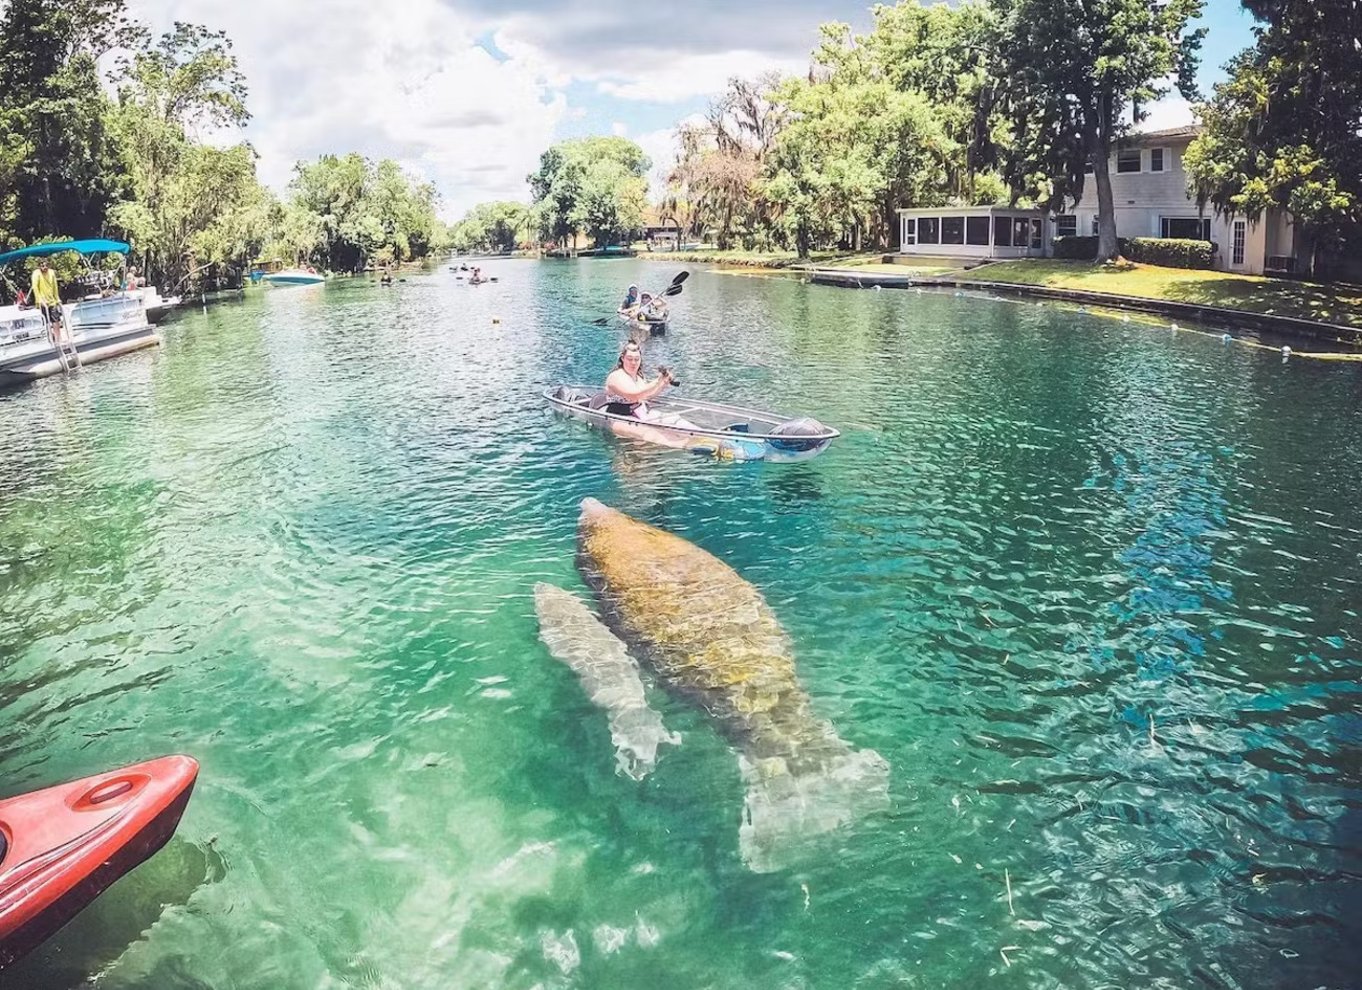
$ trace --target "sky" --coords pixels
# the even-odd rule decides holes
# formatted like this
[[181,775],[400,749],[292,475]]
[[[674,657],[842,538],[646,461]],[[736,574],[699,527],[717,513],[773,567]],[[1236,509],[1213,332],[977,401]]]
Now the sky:
[[[593,134],[619,134],[637,141],[653,160],[655,186],[674,155],[676,123],[701,112],[732,76],[753,76],[769,69],[803,74],[821,22],[844,21],[863,32],[872,21],[866,0],[658,0],[386,0],[129,0],[129,12],[159,33],[181,20],[227,31],[247,81],[252,118],[242,135],[256,147],[261,180],[282,193],[296,161],[351,151],[398,160],[410,173],[436,183],[446,220],[456,219],[477,202],[493,199],[528,200],[525,176],[536,168],[540,153],[556,140]],[[1252,41],[1252,21],[1236,0],[1207,0],[1203,25],[1209,29],[1199,81],[1205,90],[1224,77],[1223,64]],[[1187,104],[1174,96],[1157,105],[1147,126],[1160,127],[1192,122]]]

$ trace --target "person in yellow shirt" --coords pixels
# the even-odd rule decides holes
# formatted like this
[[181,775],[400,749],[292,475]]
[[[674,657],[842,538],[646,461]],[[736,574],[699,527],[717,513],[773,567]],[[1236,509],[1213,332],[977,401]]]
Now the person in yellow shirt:
[[42,313],[53,329],[54,335],[59,332],[62,322],[62,315],[60,299],[55,271],[51,269],[46,258],[42,258],[32,274],[32,302]]

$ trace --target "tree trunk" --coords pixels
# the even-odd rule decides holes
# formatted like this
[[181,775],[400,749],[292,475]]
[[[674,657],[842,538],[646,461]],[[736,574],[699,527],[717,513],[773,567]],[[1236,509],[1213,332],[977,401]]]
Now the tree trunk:
[[1097,187],[1099,219],[1097,260],[1102,263],[1119,259],[1119,244],[1114,213],[1114,203],[1107,154],[1093,155],[1094,175]]
[[1114,213],[1114,204],[1110,176],[1111,129],[1114,122],[1113,95],[1109,92],[1102,92],[1100,98],[1100,117],[1087,130],[1085,143],[1094,169],[1094,177],[1097,187],[1099,220],[1097,261],[1103,263],[1117,260],[1120,256],[1119,243]]

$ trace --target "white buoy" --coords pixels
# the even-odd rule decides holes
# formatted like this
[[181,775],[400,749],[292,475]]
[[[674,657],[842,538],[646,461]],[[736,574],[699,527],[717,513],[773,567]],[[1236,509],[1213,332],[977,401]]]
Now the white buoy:
[[1172,323],[1170,326],[1170,332],[1176,332],[1180,329],[1178,324]]
[[1229,333],[1224,333],[1222,336],[1222,340],[1224,343],[1228,343],[1233,339]]
[[882,288],[882,286],[878,284],[874,286],[875,291],[880,291]]
[[1289,346],[1283,346],[1281,351],[1284,361],[1288,359],[1291,355],[1292,351]]

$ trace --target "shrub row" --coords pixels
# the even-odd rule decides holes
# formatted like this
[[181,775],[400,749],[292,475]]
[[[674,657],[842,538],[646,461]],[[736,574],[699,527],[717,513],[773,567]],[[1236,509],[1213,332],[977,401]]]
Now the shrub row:
[[[1153,265],[1191,269],[1212,269],[1215,246],[1209,241],[1181,239],[1145,238],[1119,238],[1119,253],[1130,261]],[[1098,238],[1087,236],[1067,236],[1055,238],[1053,252],[1055,258],[1069,260],[1093,260],[1097,256]]]

